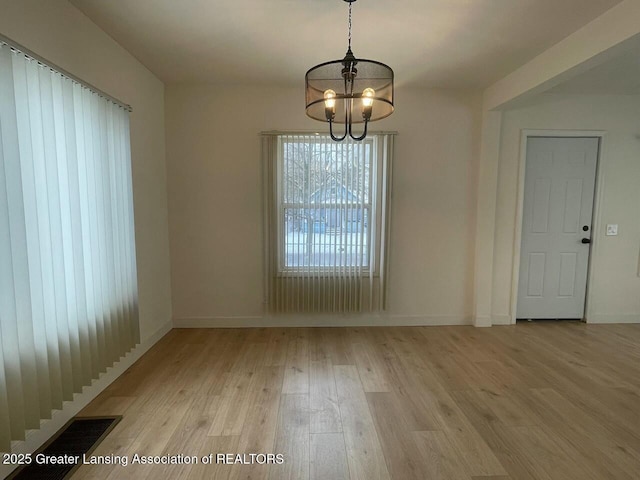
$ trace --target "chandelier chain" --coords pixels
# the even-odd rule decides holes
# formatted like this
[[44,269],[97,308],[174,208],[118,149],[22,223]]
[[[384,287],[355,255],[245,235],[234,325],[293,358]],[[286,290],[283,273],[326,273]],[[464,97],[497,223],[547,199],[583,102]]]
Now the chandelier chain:
[[351,35],[352,25],[352,2],[349,2],[349,7],[348,5],[349,10],[348,25],[348,46],[350,50],[351,48],[351,41],[352,33]]

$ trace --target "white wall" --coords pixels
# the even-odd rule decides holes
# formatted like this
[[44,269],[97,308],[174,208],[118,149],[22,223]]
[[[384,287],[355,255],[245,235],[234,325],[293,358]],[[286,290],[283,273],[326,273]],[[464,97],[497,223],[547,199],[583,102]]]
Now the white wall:
[[171,317],[165,152],[164,115],[164,84],[78,10],[65,0],[0,0],[0,33],[10,38],[73,74],[132,106],[131,123],[131,140],[138,271],[141,340],[148,339],[161,328],[165,328]]
[[[591,302],[588,311],[588,322],[640,322],[640,279],[638,275],[640,248],[640,127],[638,112],[640,108],[640,96],[541,95],[535,105],[503,113],[494,252],[493,320],[503,322],[510,314],[510,309],[514,235],[519,226],[515,225],[521,130],[526,129],[590,130],[606,130],[601,160],[599,182],[601,186],[599,200],[600,208],[593,233],[594,251],[591,259],[593,276],[589,286]],[[619,236],[605,237],[605,226],[610,223],[619,225]]]
[[[260,143],[259,132],[267,130],[325,130],[325,125],[305,118],[302,88],[194,86],[168,86],[166,90],[166,122],[173,307],[175,320],[228,318],[241,324],[247,320],[237,317],[259,317],[263,315],[262,208]],[[475,229],[475,161],[480,129],[481,97],[479,93],[436,90],[402,90],[397,91],[396,112],[388,119],[372,124],[373,129],[398,131],[394,171],[391,247],[389,313],[398,323],[470,323],[472,311],[473,252]]]

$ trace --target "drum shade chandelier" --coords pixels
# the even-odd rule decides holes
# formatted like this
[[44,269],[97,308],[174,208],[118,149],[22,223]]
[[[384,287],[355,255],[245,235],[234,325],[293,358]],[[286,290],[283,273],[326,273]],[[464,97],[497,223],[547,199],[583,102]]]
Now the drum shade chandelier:
[[[330,134],[333,141],[342,141],[349,135],[353,140],[360,141],[366,138],[369,122],[382,119],[392,114],[394,110],[393,96],[394,92],[394,73],[390,67],[377,61],[356,58],[351,49],[352,4],[357,0],[343,0],[349,4],[348,41],[348,48],[344,58],[319,64],[308,70],[305,76],[306,114],[313,119],[329,123]],[[334,134],[334,124],[345,124],[344,133],[340,138]],[[362,135],[358,136],[353,133],[353,124],[364,124]]]

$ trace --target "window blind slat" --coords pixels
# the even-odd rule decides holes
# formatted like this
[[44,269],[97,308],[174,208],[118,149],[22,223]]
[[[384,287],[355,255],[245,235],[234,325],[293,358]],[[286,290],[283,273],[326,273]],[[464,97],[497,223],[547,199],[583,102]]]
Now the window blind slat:
[[54,77],[46,68],[40,68],[40,77],[44,147],[44,174],[46,179],[47,202],[49,223],[47,236],[51,243],[48,271],[51,283],[50,290],[53,299],[57,332],[58,354],[58,360],[60,364],[62,395],[62,400],[73,400],[73,380],[71,352],[71,341],[67,316],[68,312],[66,301],[66,280],[65,276],[60,190],[58,179],[58,150],[55,121],[54,106]]
[[127,113],[120,111],[121,119],[123,123],[122,130],[122,135],[124,147],[126,178],[126,196],[127,204],[126,206],[127,218],[125,223],[127,231],[125,238],[127,245],[127,263],[126,267],[129,273],[130,288],[128,293],[128,297],[132,307],[132,317],[129,322],[129,328],[135,345],[140,342],[140,332],[138,322],[139,313],[138,302],[137,267],[135,252],[136,252],[133,201],[133,193],[131,163],[130,136],[130,119]]
[[98,369],[100,373],[105,372],[105,367],[108,363],[108,355],[105,328],[105,319],[104,306],[107,301],[104,297],[105,291],[102,259],[100,233],[99,225],[102,220],[100,216],[101,208],[100,196],[101,194],[96,177],[99,177],[100,173],[97,163],[100,156],[99,122],[95,103],[97,96],[85,89],[83,95],[85,118],[87,144],[87,170],[89,214],[92,252],[93,256],[91,263],[93,283],[93,292],[96,309],[95,321],[97,342],[97,352],[99,356]]
[[96,161],[96,187],[98,202],[98,222],[100,253],[100,261],[102,277],[103,305],[103,325],[105,336],[106,358],[108,363],[112,363],[115,359],[115,345],[114,332],[115,328],[113,310],[113,285],[109,262],[108,204],[109,200],[108,181],[108,165],[107,161],[108,156],[106,118],[106,104],[98,95],[93,95],[93,102],[96,109],[96,130],[98,139]]
[[70,189],[68,167],[68,162],[77,162],[75,144],[67,144],[67,129],[71,129],[73,125],[66,125],[63,89],[64,78],[59,74],[53,74],[52,82],[54,125],[56,149],[58,193],[59,197],[60,245],[61,268],[64,273],[64,283],[59,286],[64,296],[62,300],[65,309],[62,318],[66,318],[69,338],[69,350],[71,365],[72,392],[80,390],[82,386],[82,362],[80,346],[80,332],[78,322],[77,290],[75,275],[73,250]]
[[111,331],[112,353],[110,358],[111,362],[119,360],[120,330],[121,306],[117,299],[119,298],[115,275],[115,265],[118,260],[113,238],[116,229],[113,217],[113,206],[115,202],[115,198],[112,188],[113,162],[113,132],[111,120],[111,111],[109,103],[102,102],[104,124],[100,127],[103,132],[103,154],[105,159],[102,176],[105,200],[104,204],[105,218],[105,261],[107,269],[107,274],[109,293],[109,311],[110,315],[109,324]]
[[31,221],[25,222],[27,255],[29,260],[28,269],[31,299],[31,320],[36,360],[37,382],[37,390],[39,402],[39,416],[50,415],[51,405],[51,389],[48,379],[49,365],[47,351],[47,342],[41,269],[39,226],[37,220],[37,189],[34,172],[36,155],[42,155],[42,136],[37,134],[40,112],[32,98],[34,94],[39,96],[37,80],[34,82],[31,62],[25,62],[14,69],[16,113],[20,125],[18,129],[23,189],[23,203],[25,218]]
[[[124,193],[122,189],[121,163],[120,130],[120,118],[114,105],[109,104],[110,114],[111,146],[111,174],[110,178],[112,197],[112,242],[114,246],[114,275],[116,287],[116,298],[123,299],[126,294],[126,278],[124,274],[124,217],[122,199]],[[127,327],[128,316],[128,302],[118,302],[118,330],[119,334],[118,345],[131,343],[130,332]]]
[[65,136],[64,140],[68,157],[66,165],[66,178],[68,201],[68,208],[66,212],[68,229],[67,234],[68,249],[67,251],[69,268],[67,277],[74,280],[69,285],[70,302],[74,301],[73,322],[74,329],[77,333],[79,365],[74,364],[78,369],[75,379],[74,388],[80,388],[91,381],[91,356],[88,323],[83,321],[87,316],[87,305],[82,243],[81,204],[79,173],[79,150],[76,138],[76,118],[74,114],[74,99],[73,84],[69,82],[63,82],[63,108]]
[[[2,81],[0,88],[3,92],[0,98],[0,122],[2,126],[2,143],[4,151],[3,159],[4,163],[5,196],[8,209],[8,236],[6,240],[11,258],[10,269],[13,287],[8,293],[14,295],[13,301],[9,300],[6,315],[16,323],[7,341],[16,343],[4,351],[13,358],[8,362],[9,368],[19,370],[19,375],[15,374],[15,379],[19,378],[22,384],[21,391],[29,399],[21,399],[23,404],[20,422],[29,427],[37,423],[39,418],[39,403],[37,389],[37,371],[35,359],[28,268],[28,254],[26,242],[26,233],[21,164],[12,160],[20,152],[20,137],[17,129],[24,123],[24,115],[18,117],[16,113],[15,82],[13,71],[14,54],[3,55],[0,71],[7,69],[8,73]],[[17,78],[22,88],[22,79]]]
[[89,190],[88,170],[90,162],[91,148],[89,144],[91,128],[87,124],[88,116],[87,107],[83,97],[83,88],[78,84],[73,84],[74,115],[76,131],[76,148],[78,156],[78,193],[80,209],[81,243],[82,248],[81,257],[82,270],[84,277],[84,296],[86,304],[86,326],[88,338],[88,349],[90,353],[90,370],[91,378],[95,378],[99,375],[100,352],[98,342],[96,322],[97,311],[95,301],[92,263],[93,251],[91,228],[91,204]]
[[[2,145],[0,152],[0,308],[2,324],[3,361],[5,372],[7,402],[11,413],[9,421],[12,438],[24,439],[25,425],[25,407],[23,403],[23,387],[20,357],[16,300],[16,289],[14,279],[14,261],[12,253],[12,233],[10,216],[20,215],[21,206],[10,200],[9,182],[12,181],[9,160],[18,156],[17,129],[15,117],[15,105],[12,76],[5,74],[0,76],[0,138]],[[5,48],[0,50],[0,72],[12,73],[11,52]]]

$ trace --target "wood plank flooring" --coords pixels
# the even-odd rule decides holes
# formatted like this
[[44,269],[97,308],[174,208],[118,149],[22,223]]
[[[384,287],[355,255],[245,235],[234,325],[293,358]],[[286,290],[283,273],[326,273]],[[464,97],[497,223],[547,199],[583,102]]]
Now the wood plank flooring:
[[640,478],[640,325],[587,325],[575,322],[542,322],[484,329],[470,327],[207,329],[173,330],[81,413],[85,415],[120,415],[124,417],[93,455],[204,455],[223,453],[281,453],[286,461],[281,465],[238,464],[230,465],[82,465],[73,479],[153,479],[378,480],[388,479],[515,480],[631,480]]

